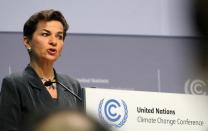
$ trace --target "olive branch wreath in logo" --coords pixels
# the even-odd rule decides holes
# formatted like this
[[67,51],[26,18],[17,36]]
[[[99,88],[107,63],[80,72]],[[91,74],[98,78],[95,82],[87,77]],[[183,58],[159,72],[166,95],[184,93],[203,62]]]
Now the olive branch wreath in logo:
[[103,121],[101,122],[105,122],[102,124],[109,126],[114,126],[118,128],[122,127],[125,123],[127,121],[128,115],[128,111],[126,103],[122,100],[121,100],[124,107],[124,109],[125,113],[123,118],[121,122],[118,124],[110,123],[105,120],[102,114],[102,108],[104,100],[105,99],[102,99],[99,104],[98,112],[99,114],[98,113],[99,118]]

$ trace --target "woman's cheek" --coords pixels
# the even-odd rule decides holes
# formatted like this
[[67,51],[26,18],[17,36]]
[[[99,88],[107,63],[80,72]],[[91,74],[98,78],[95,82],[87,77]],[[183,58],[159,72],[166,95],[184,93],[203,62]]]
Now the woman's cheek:
[[59,49],[58,56],[61,56],[62,51],[63,47]]

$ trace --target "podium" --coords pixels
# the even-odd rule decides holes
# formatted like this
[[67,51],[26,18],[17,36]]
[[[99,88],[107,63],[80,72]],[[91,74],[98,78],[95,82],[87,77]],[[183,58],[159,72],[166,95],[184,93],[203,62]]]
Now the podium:
[[118,90],[108,89],[88,88],[84,88],[84,100],[85,98],[84,106],[87,113],[96,117],[99,121],[107,126],[111,127],[113,131],[207,131],[208,127],[208,96],[202,96],[182,94],[167,93],[151,92],[138,91]]

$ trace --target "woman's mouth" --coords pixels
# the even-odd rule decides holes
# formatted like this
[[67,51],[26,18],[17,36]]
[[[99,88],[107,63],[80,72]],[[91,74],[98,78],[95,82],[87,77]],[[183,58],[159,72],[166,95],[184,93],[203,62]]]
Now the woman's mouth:
[[57,51],[56,49],[51,48],[47,50],[48,52],[48,54],[53,55],[55,55]]

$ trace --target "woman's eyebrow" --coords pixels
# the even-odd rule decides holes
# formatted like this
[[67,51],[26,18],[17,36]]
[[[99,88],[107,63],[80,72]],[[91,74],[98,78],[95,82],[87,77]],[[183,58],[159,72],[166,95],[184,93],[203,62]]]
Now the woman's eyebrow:
[[[42,29],[42,30],[47,32],[48,33],[52,32],[46,29]],[[63,31],[59,31],[59,32],[56,33],[58,34],[64,34]]]
[[60,31],[61,32],[57,32],[57,34],[59,34],[63,35],[64,33]]
[[50,33],[50,31],[46,29],[42,29],[42,30],[47,32]]

